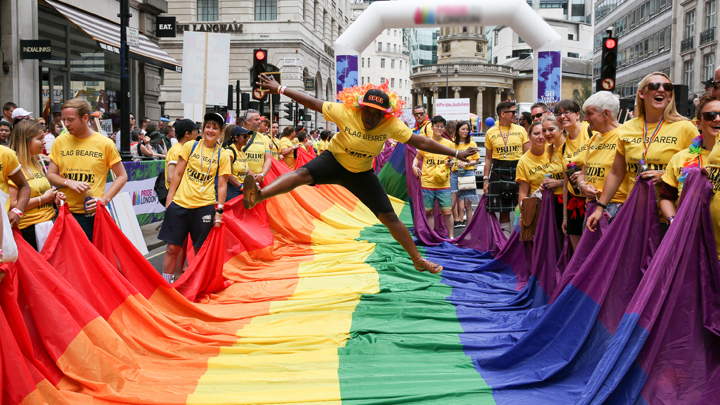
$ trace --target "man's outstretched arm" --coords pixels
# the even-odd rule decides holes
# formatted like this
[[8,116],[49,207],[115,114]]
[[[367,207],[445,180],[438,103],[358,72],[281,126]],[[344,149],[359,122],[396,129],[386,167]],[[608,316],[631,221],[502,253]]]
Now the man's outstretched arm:
[[[284,95],[301,104],[315,111],[322,112],[323,101],[315,98],[305,93],[287,88],[283,92]],[[272,76],[269,77],[262,73],[259,77],[259,82],[256,84],[269,88],[271,94],[277,94],[279,89],[281,86],[276,82]]]

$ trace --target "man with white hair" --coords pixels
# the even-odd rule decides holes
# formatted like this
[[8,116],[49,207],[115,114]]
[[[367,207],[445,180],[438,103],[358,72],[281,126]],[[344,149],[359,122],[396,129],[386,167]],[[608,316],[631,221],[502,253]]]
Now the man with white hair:
[[[616,120],[620,107],[618,98],[613,94],[607,91],[600,91],[588,98],[582,106],[585,113],[585,119],[589,124],[589,130],[599,132],[590,139],[586,157],[586,163],[581,172],[573,174],[572,179],[576,181],[583,194],[587,196],[588,201],[598,199],[602,192],[606,177],[612,167],[615,157],[620,124]],[[613,219],[628,196],[629,182],[626,177],[605,210],[609,222]]]
[[257,183],[262,182],[271,168],[272,162],[272,154],[266,137],[258,132],[261,123],[263,118],[258,111],[250,109],[247,113],[245,119],[245,128],[254,132],[249,138],[246,144],[242,149],[247,159],[248,168],[254,176]]

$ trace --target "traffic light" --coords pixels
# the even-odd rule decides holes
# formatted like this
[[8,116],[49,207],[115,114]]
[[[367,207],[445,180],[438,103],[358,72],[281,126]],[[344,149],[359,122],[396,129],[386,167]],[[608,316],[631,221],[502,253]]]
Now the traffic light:
[[256,84],[259,80],[258,76],[263,73],[267,72],[267,50],[263,49],[254,49],[253,52],[252,79],[253,98],[257,99],[261,99],[257,95],[255,91],[259,86]]
[[597,84],[597,91],[614,91],[616,84],[616,76],[617,54],[618,47],[617,38],[612,37],[611,36],[603,39],[603,44],[601,60],[601,68],[600,77]]
[[284,114],[285,112],[284,118],[289,121],[294,122],[294,104],[292,103],[285,103],[284,106]]
[[302,122],[306,121],[306,112],[305,107],[303,107],[298,109],[298,122]]

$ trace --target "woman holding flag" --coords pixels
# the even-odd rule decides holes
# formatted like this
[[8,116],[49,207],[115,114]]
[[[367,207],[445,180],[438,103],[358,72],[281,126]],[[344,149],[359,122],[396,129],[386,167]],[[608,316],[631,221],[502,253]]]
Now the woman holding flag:
[[[689,147],[699,134],[693,123],[679,114],[676,109],[674,94],[674,87],[667,74],[655,72],[644,77],[638,87],[636,98],[635,118],[628,121],[619,128],[617,148],[613,164],[604,184],[604,193],[598,198],[596,211],[587,219],[587,228],[594,231],[603,211],[623,183],[628,182],[628,194],[632,191],[637,175],[645,179],[651,178],[657,188],[662,182],[662,177],[665,173],[666,165],[675,154]],[[661,223],[663,232],[667,229],[667,225]]]

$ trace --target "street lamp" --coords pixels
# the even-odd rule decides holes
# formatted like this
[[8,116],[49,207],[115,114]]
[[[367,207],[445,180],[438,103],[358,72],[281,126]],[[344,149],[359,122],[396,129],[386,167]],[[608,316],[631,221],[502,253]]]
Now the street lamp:
[[[449,98],[449,64],[445,64],[446,82],[446,97],[444,98]],[[441,78],[442,70],[438,67],[436,71],[437,76]],[[454,76],[457,76],[459,72],[456,68],[454,71]]]

